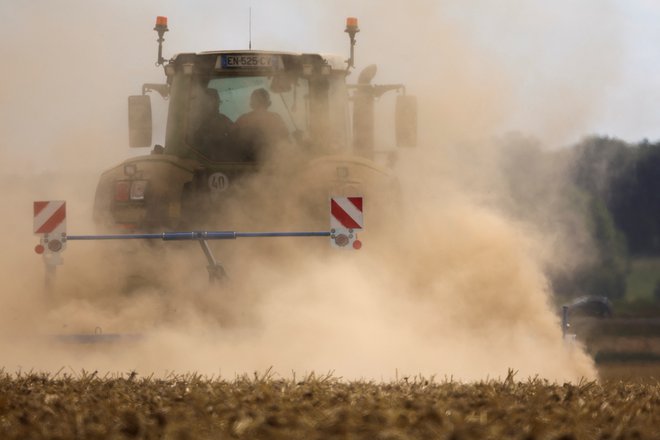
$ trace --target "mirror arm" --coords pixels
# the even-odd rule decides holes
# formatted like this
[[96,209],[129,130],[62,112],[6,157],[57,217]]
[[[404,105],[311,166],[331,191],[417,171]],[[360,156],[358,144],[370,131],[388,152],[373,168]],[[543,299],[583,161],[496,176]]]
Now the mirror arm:
[[373,86],[374,90],[373,93],[376,98],[380,97],[384,94],[389,91],[396,90],[403,90],[403,94],[405,95],[405,86],[402,84],[391,84],[389,85],[375,85]]
[[142,87],[142,94],[145,95],[151,91],[155,91],[159,93],[163,99],[167,99],[169,95],[169,85],[165,84],[145,83]]
[[353,85],[348,85],[348,89],[357,89],[365,93],[369,93],[375,98],[380,98],[384,94],[389,91],[396,90],[402,90],[405,96],[406,91],[405,85],[401,84],[376,85],[364,84],[351,84]]

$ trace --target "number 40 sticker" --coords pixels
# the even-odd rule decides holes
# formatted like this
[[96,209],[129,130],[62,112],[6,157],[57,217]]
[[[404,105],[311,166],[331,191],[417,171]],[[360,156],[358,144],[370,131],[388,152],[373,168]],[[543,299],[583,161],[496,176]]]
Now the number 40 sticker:
[[217,193],[222,192],[228,189],[229,185],[229,180],[225,173],[217,172],[210,175],[208,179],[208,186],[211,192]]

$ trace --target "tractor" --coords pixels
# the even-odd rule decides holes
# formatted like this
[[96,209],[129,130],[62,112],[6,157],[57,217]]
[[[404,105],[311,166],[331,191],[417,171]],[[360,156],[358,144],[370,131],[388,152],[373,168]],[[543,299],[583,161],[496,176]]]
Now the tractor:
[[[226,247],[221,250],[239,255],[235,260],[248,267],[242,274],[251,274],[255,256],[274,263],[304,258],[330,248],[359,249],[363,246],[356,233],[364,229],[363,209],[370,218],[369,233],[392,238],[399,232],[386,225],[401,211],[399,183],[391,167],[396,150],[375,148],[375,101],[389,91],[397,92],[394,111],[394,133],[398,147],[414,147],[417,135],[417,103],[402,84],[372,85],[377,66],[369,66],[362,70],[355,85],[346,83],[354,67],[355,36],[359,31],[357,19],[348,18],[345,30],[350,39],[350,56],[253,50],[227,50],[178,54],[167,60],[162,56],[167,17],[157,17],[158,53],[156,65],[163,67],[165,82],[142,84],[142,94],[128,97],[129,147],[150,149],[145,154],[136,154],[102,173],[96,189],[93,214],[97,230],[95,235],[77,235],[66,232],[66,201],[34,201],[34,232],[41,238],[34,250],[44,258],[48,291],[54,288],[55,268],[62,263],[61,253],[70,241],[111,240],[117,245],[102,245],[101,267],[114,285],[102,288],[118,308],[144,287],[158,293],[169,292],[173,265],[182,265],[186,293],[191,293],[194,268],[188,267],[187,241],[198,241],[206,258],[209,280],[224,288],[228,280],[224,266],[216,260],[210,241],[252,237],[329,237],[331,246],[319,247],[320,240],[289,240],[285,246],[282,240],[260,240],[248,247]],[[151,98],[157,94],[168,106],[164,145],[152,145],[153,125]],[[103,334],[99,326],[94,334],[67,334],[59,338],[65,342],[111,342],[122,338],[122,334]],[[202,286],[202,295],[216,290]],[[112,295],[117,289],[123,297]]]

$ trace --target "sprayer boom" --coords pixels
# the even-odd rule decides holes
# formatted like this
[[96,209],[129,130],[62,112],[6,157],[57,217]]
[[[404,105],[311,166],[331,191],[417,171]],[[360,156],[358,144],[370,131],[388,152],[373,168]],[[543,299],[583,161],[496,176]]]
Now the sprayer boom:
[[61,252],[65,249],[67,241],[141,240],[192,241],[199,242],[207,260],[210,280],[213,281],[224,277],[225,271],[215,258],[207,242],[209,240],[232,240],[240,238],[330,237],[333,247],[359,250],[363,244],[357,237],[357,231],[363,229],[363,197],[332,197],[330,201],[330,231],[290,231],[268,232],[202,231],[123,234],[83,235],[67,235],[66,230],[66,203],[62,201],[44,201],[34,202],[34,232],[41,235],[40,243],[34,248],[36,252],[43,255],[48,269],[46,273],[51,273],[54,266],[62,264]]

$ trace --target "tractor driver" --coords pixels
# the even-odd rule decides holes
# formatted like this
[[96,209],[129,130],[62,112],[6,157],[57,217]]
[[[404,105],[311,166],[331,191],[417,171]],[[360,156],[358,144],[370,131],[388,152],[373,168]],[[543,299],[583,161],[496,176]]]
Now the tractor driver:
[[201,153],[213,160],[221,160],[224,152],[229,146],[229,134],[232,128],[233,124],[230,118],[220,112],[219,109],[222,102],[217,90],[212,88],[208,88],[204,90],[203,97],[201,122],[194,138],[195,144]]
[[250,98],[250,106],[252,110],[240,116],[236,121],[234,125],[234,131],[236,140],[243,148],[245,160],[251,161],[255,161],[260,158],[266,147],[289,139],[289,132],[285,123],[279,114],[268,110],[271,104],[270,95],[266,89],[262,88],[258,88],[253,91]]

